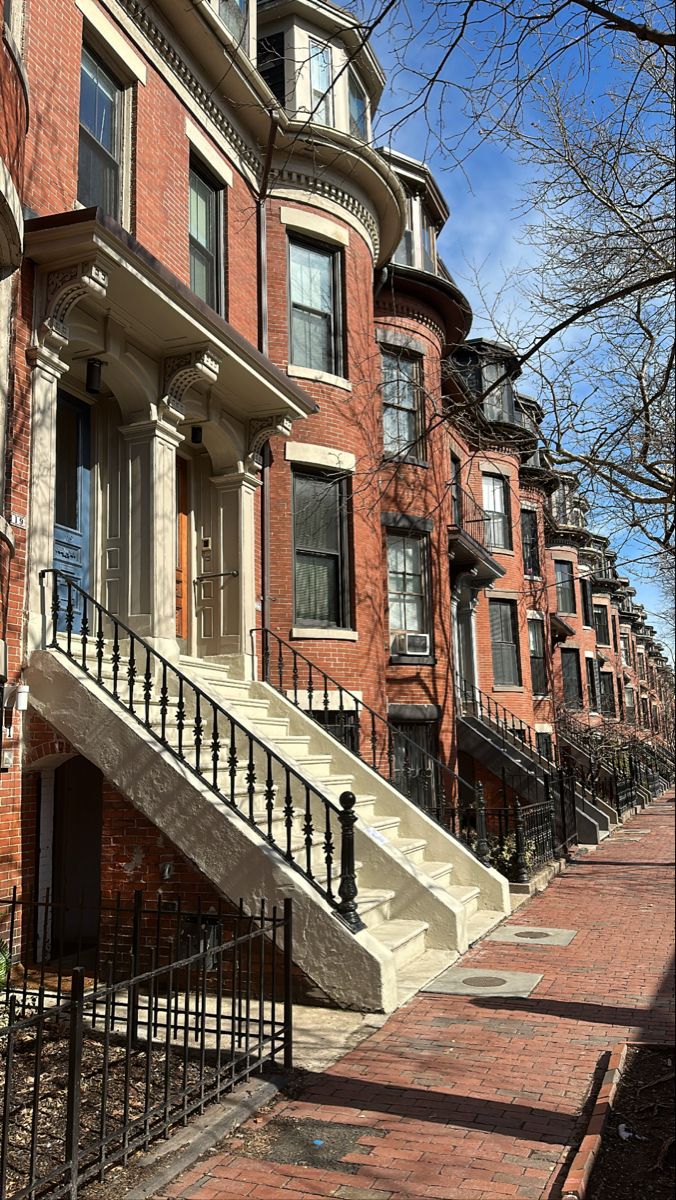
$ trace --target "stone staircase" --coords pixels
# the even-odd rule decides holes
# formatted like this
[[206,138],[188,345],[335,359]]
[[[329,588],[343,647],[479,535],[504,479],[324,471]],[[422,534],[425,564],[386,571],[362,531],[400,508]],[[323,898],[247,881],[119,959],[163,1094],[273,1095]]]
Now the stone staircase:
[[[126,643],[117,647],[122,666],[111,665],[109,638],[98,662],[91,643],[82,652],[68,652],[61,634],[55,646],[32,654],[27,674],[33,706],[166,835],[226,897],[254,906],[263,896],[272,905],[290,894],[294,901],[294,960],[337,1005],[364,1010],[391,1011],[447,966],[511,911],[507,880],[478,861],[471,852],[269,685],[235,678],[224,663],[183,657],[176,671],[137,638],[132,713],[129,709]],[[341,833],[332,813],[340,813],[339,798],[345,791],[354,793],[358,931],[349,929],[330,900],[337,891]],[[331,820],[329,863],[320,823]],[[195,718],[203,727],[195,744]],[[216,743],[210,725],[216,712]]]

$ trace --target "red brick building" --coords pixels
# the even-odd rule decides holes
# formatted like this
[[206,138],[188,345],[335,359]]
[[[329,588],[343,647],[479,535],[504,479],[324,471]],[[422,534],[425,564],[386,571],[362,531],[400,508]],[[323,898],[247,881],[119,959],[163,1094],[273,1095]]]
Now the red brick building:
[[[551,856],[574,837],[599,838],[613,819],[612,795],[590,790],[590,773],[628,725],[643,784],[659,780],[670,699],[666,660],[603,539],[590,532],[575,479],[555,473],[540,440],[541,408],[518,390],[516,361],[510,348],[471,338],[471,310],[436,251],[448,209],[429,168],[400,153],[374,149],[370,126],[384,85],[382,70],[352,17],[331,4],[292,0],[204,0],[194,5],[126,0],[5,3],[0,130],[0,352],[5,508],[0,520],[5,696],[0,813],[0,884],[70,904],[136,888],[247,902],[292,894],[297,902],[302,972],[339,1003],[391,1007],[499,919],[509,906],[508,886],[481,840],[482,783],[490,814],[512,818],[517,801],[545,829],[544,805],[563,809],[562,758],[576,773],[572,826],[551,834]],[[346,825],[338,800],[347,790],[357,795],[357,884],[340,857]]]

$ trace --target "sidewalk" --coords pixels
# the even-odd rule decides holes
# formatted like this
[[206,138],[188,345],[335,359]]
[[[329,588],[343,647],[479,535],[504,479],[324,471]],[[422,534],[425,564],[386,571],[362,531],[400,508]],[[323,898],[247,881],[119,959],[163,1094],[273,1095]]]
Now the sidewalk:
[[309,1076],[299,1099],[282,1099],[165,1190],[161,1200],[307,1200],[321,1196],[345,1200],[501,1200],[544,1200],[557,1195],[557,1177],[583,1132],[580,1117],[600,1056],[617,1041],[636,1038],[673,1043],[673,1001],[668,975],[673,971],[674,909],[674,805],[672,792],[611,836],[593,854],[583,854],[543,893],[519,908],[504,926],[554,927],[577,931],[569,946],[483,941],[462,960],[462,966],[493,975],[501,971],[540,972],[543,977],[528,999],[421,994],[326,1072]]

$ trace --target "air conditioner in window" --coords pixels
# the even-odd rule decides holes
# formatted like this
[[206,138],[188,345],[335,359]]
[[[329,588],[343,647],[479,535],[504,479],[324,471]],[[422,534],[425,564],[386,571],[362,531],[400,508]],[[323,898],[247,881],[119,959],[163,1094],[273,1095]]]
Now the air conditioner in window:
[[394,654],[402,656],[428,656],[430,653],[430,638],[428,634],[403,632],[396,635],[394,639]]

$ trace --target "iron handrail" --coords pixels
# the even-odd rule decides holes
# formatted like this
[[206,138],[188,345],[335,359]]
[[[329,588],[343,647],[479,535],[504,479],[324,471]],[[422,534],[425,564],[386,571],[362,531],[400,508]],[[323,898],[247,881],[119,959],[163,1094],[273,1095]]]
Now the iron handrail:
[[[256,635],[260,635],[262,642],[262,672],[264,681],[291,700],[294,706],[316,720],[315,713],[325,714],[335,710],[344,732],[346,717],[350,714],[365,715],[370,753],[365,756],[361,751],[361,738],[355,752],[359,758],[415,803],[411,791],[413,763],[422,756],[426,764],[425,773],[429,783],[440,776],[448,780],[447,801],[457,794],[468,805],[467,797],[474,795],[475,785],[461,776],[458,772],[396,728],[393,723],[273,631],[262,626],[250,630],[254,651]],[[405,748],[404,762],[401,771],[404,788],[396,781],[395,760],[395,743]],[[277,646],[277,682],[271,667],[272,655],[269,647],[272,638]],[[448,832],[441,809],[436,812],[423,808],[425,812]],[[330,710],[330,691],[338,693],[338,709]],[[301,688],[300,663],[306,668],[307,688]],[[290,673],[285,670],[284,651],[288,652],[292,663]],[[312,707],[316,694],[321,694],[321,705]],[[301,691],[307,699],[306,709],[301,703]],[[383,754],[387,773],[383,774],[379,764],[383,764]],[[379,730],[385,735],[383,740],[378,737]],[[321,680],[321,686],[314,685]]]
[[459,485],[454,483],[452,487],[452,505],[451,509],[453,518],[452,527],[464,531],[482,546],[486,548],[486,530],[488,515],[480,503],[476,500],[474,496]]
[[[53,567],[40,571],[43,611],[46,619],[45,585],[48,575],[52,580],[51,612],[52,636],[45,647],[62,653],[118,703],[237,815],[264,837],[269,844],[320,893],[349,928],[356,931],[364,927],[356,907],[357,888],[354,865],[354,794],[344,791],[338,805],[327,792],[303,776],[290,762],[175,666],[129,626],[79,586],[71,577]],[[263,790],[265,817],[263,825],[256,819],[257,769],[254,751],[264,755],[266,775]],[[107,640],[104,631],[105,622],[112,624],[112,688],[108,688],[103,671]],[[176,686],[176,748],[167,739],[171,682]],[[298,817],[302,821],[303,861],[299,861],[293,846],[294,825]],[[313,852],[321,850],[326,870],[326,883],[320,882],[313,868]],[[323,832],[317,839],[311,802],[315,801],[322,811]],[[284,844],[280,846],[273,831],[274,814],[283,818]],[[159,670],[159,730],[155,727],[152,709]],[[244,785],[248,812],[237,805],[238,782]],[[125,667],[121,650],[120,631],[130,638]],[[230,784],[227,790],[219,783],[219,772],[226,768]],[[336,869],[336,825],[340,835],[340,870]],[[96,668],[92,673],[88,652],[93,641]],[[189,717],[185,701],[191,697],[194,703],[194,719]],[[238,737],[244,740],[247,750],[245,756],[237,752]],[[294,801],[297,789],[305,799],[300,810]],[[59,582],[66,588],[66,604],[61,604]],[[227,731],[227,752],[222,756],[224,724]],[[282,774],[282,785],[274,779],[273,764]],[[95,615],[95,629],[92,634],[87,609]],[[211,761],[211,770],[205,770],[205,746]],[[74,594],[83,607],[80,614],[73,605]],[[192,736],[193,762],[187,754]],[[74,653],[73,641],[80,641],[79,652]],[[65,628],[59,629],[60,617],[65,616]],[[136,666],[139,652],[143,670]],[[282,808],[275,803],[281,793]],[[65,634],[65,646],[58,634]]]

